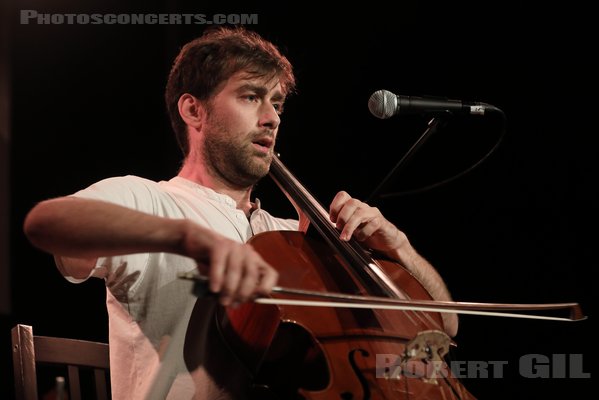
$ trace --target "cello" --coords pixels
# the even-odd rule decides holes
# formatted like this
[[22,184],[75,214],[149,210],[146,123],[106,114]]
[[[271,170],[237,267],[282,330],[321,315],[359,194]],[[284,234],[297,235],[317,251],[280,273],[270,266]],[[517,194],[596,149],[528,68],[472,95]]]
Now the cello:
[[[199,297],[192,313],[186,339],[186,353],[204,351],[202,362],[219,385],[227,388],[236,399],[400,399],[475,399],[453,373],[443,358],[455,344],[444,331],[440,311],[469,312],[464,310],[523,309],[524,305],[489,305],[474,303],[435,302],[427,291],[410,272],[396,261],[384,258],[353,240],[347,242],[339,240],[339,232],[331,222],[327,212],[275,156],[269,174],[289,199],[307,218],[310,224],[304,224],[299,231],[271,231],[255,235],[249,242],[279,273],[279,285],[293,290],[276,287],[269,299],[258,299],[235,308],[215,306],[209,333],[205,329],[206,301],[212,300]],[[536,308],[569,308],[572,315],[571,319],[583,319],[577,304],[565,303]],[[200,349],[195,339],[199,336],[206,337],[205,345]],[[306,297],[319,307],[304,307]],[[341,307],[327,305],[327,300],[335,300]],[[197,361],[187,366],[191,371],[199,365]],[[192,276],[181,276],[188,279],[198,279]]]

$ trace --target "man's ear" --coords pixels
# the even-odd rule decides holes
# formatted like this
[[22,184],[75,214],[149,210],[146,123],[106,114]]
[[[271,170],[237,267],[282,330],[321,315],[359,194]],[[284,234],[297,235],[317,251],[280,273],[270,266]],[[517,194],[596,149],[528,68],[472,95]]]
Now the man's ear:
[[178,109],[182,119],[189,126],[193,127],[199,131],[205,118],[205,109],[202,103],[196,98],[188,93],[184,93],[179,99],[178,104]]

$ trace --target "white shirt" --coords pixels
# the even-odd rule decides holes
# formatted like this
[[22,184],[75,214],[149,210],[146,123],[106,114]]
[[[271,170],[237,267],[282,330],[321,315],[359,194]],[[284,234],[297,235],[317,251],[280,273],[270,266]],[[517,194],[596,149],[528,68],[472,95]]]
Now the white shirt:
[[[111,383],[114,400],[145,399],[150,390],[161,378],[169,388],[168,399],[207,398],[215,393],[209,382],[193,382],[183,359],[182,337],[172,337],[182,333],[175,328],[182,319],[185,324],[198,297],[192,293],[193,282],[178,278],[179,273],[196,271],[196,262],[189,258],[169,253],[143,253],[99,258],[91,276],[105,279],[107,290],[106,302],[108,311],[111,372]],[[298,222],[274,217],[258,207],[248,219],[232,198],[180,177],[173,178],[169,181],[156,182],[135,176],[126,176],[105,179],[73,195],[77,197],[107,201],[150,214],[175,219],[189,219],[205,227],[212,229],[233,240],[245,242],[254,234],[271,230],[298,230]],[[161,357],[168,357],[168,361],[161,366]],[[202,376],[202,372],[195,371],[194,376]],[[83,281],[67,277],[72,282]]]

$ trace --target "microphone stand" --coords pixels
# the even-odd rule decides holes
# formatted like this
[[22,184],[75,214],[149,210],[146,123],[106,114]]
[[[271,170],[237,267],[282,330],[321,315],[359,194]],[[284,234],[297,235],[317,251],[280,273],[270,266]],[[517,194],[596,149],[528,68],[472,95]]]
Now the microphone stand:
[[371,202],[378,196],[382,189],[392,182],[396,178],[397,174],[406,164],[420,147],[425,143],[425,141],[442,127],[446,125],[447,119],[445,115],[444,118],[438,117],[433,117],[429,122],[427,128],[423,133],[402,158],[398,162],[369,196],[366,200],[367,204]]

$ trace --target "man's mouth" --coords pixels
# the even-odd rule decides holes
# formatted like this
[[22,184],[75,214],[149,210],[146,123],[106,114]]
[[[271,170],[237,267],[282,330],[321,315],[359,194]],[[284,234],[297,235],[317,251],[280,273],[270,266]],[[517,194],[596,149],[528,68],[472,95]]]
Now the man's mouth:
[[271,137],[262,137],[251,141],[255,148],[256,148],[260,151],[266,153],[273,147],[274,141]]

